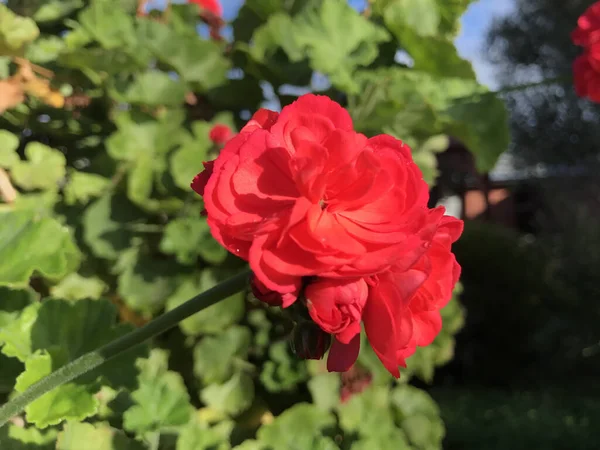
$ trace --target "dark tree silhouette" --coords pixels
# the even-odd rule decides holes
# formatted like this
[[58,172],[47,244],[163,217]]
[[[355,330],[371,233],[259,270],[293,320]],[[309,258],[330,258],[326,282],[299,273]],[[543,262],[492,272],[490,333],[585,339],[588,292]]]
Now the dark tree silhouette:
[[568,165],[596,162],[600,151],[600,106],[578,98],[574,91],[571,78],[572,62],[581,50],[571,43],[570,35],[581,13],[594,2],[590,0],[516,0],[516,10],[514,14],[496,21],[489,31],[485,52],[486,58],[495,66],[497,79],[502,87],[537,81],[560,78],[559,82],[508,93],[504,96],[510,109],[513,140],[512,151],[520,164],[531,165],[542,163]]

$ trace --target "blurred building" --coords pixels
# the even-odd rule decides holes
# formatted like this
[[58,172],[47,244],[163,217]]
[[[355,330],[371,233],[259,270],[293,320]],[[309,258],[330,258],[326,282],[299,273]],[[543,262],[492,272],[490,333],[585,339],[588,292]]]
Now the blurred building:
[[514,167],[511,155],[507,153],[503,154],[492,171],[484,174],[477,172],[473,154],[459,141],[452,138],[448,149],[437,155],[439,175],[431,194],[430,206],[445,205],[448,213],[463,220],[484,220],[516,229],[522,232],[535,234],[539,223],[538,216],[543,207],[541,192],[542,185],[565,176],[570,177],[583,174],[585,172],[571,169],[564,171],[542,167],[518,170]]

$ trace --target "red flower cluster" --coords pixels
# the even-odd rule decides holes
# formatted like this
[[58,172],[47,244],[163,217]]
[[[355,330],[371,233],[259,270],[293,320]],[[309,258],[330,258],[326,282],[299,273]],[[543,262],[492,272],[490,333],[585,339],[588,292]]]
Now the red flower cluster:
[[584,14],[578,19],[578,25],[572,34],[572,39],[575,44],[583,47],[585,51],[575,61],[573,65],[575,87],[577,94],[581,97],[586,97],[595,102],[600,102],[600,2],[596,2],[586,10]]
[[440,311],[449,299],[461,271],[449,247],[462,233],[462,222],[444,215],[444,208],[428,209],[428,188],[406,145],[391,136],[384,135],[368,138],[354,131],[350,116],[342,107],[327,97],[306,94],[279,113],[260,109],[240,132],[227,143],[216,160],[205,164],[205,170],[194,179],[191,187],[203,197],[212,234],[228,250],[248,261],[254,273],[253,290],[256,296],[273,305],[289,306],[300,297],[305,302],[311,317],[323,330],[334,335],[328,361],[329,371],[346,371],[352,366],[358,355],[362,321],[371,345],[387,369],[398,378],[398,366],[405,366],[405,358],[415,351],[416,346],[428,345],[441,329]]

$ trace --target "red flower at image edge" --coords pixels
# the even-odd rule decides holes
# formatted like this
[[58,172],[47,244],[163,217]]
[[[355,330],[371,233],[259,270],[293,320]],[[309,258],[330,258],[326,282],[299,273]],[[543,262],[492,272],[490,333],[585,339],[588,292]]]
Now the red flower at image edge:
[[574,44],[577,45],[587,47],[596,43],[600,42],[600,2],[596,2],[585,11],[579,18],[577,24],[577,28],[572,32],[571,37]]
[[[270,304],[289,306],[296,300],[306,280],[312,280],[305,288],[306,305],[312,318],[325,332],[335,335],[328,362],[329,370],[344,371],[353,364],[358,354],[361,320],[375,351],[391,373],[398,376],[398,364],[402,365],[410,349],[426,341],[437,328],[436,313],[449,298],[436,287],[447,278],[448,264],[441,264],[434,250],[443,247],[451,260],[450,244],[460,235],[462,222],[443,216],[443,208],[427,209],[428,188],[406,145],[391,136],[381,135],[369,139],[354,131],[350,117],[344,109],[327,97],[307,94],[278,113],[266,110],[259,110],[238,135],[229,141],[214,162],[205,164],[205,170],[194,179],[191,187],[203,197],[212,234],[228,250],[248,261],[254,273],[253,292]],[[455,230],[451,238],[446,238],[449,226]],[[456,281],[451,274],[450,279],[450,293]],[[433,291],[434,300],[423,300]]]
[[573,64],[573,72],[575,88],[577,95],[581,97],[586,97],[595,102],[600,102],[600,2],[596,2],[585,11],[583,15],[579,17],[577,27],[572,33],[571,37],[575,44],[584,47],[583,54],[576,58]]
[[595,102],[600,102],[600,42],[593,45],[575,60],[573,66],[575,89],[578,96],[582,97],[586,97]]

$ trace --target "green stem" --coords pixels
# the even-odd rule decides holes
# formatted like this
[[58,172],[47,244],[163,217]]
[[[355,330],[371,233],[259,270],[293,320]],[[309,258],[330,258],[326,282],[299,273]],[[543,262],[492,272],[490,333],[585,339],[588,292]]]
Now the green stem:
[[120,354],[176,326],[179,322],[200,311],[242,290],[246,286],[250,272],[249,269],[192,298],[178,307],[166,313],[143,326],[113,341],[98,349],[83,355],[77,359],[60,368],[31,386],[24,392],[7,403],[0,408],[0,427],[4,426],[12,417],[22,412],[26,406],[43,395],[60,386],[98,367]]

